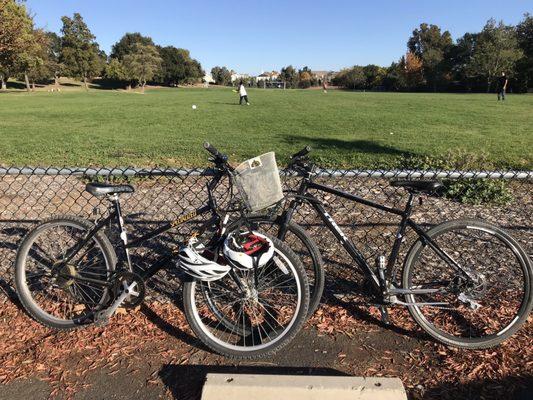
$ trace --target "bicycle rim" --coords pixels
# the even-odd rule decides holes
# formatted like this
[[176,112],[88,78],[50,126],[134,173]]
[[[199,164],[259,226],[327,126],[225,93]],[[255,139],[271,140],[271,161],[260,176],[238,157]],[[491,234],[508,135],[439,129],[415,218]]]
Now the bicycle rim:
[[453,221],[437,227],[428,233],[437,244],[459,264],[473,270],[479,282],[469,282],[464,275],[453,268],[441,258],[428,246],[417,243],[408,259],[404,273],[404,287],[414,289],[440,289],[440,293],[406,296],[407,302],[435,302],[443,304],[435,306],[410,306],[411,313],[424,330],[437,339],[445,343],[465,347],[489,347],[502,341],[513,333],[525,319],[531,307],[531,269],[528,259],[515,241],[499,228],[476,221]]
[[63,261],[69,249],[77,243],[87,231],[87,227],[75,222],[66,220],[48,222],[31,232],[21,247],[20,260],[18,286],[18,290],[24,305],[31,315],[46,324],[62,324],[71,322],[75,324],[85,324],[94,311],[105,306],[109,298],[109,289],[101,285],[84,281],[68,278],[69,274],[80,278],[100,279],[104,281],[108,279],[113,268],[109,255],[104,250],[104,245],[96,236],[83,248],[78,253],[71,262],[55,271],[55,266]]
[[[285,255],[276,249],[275,258],[258,272],[257,300],[240,292],[228,273],[221,281],[209,282],[196,281],[192,284],[191,297],[191,310],[195,323],[210,342],[225,349],[243,353],[261,351],[268,349],[280,342],[297,322],[301,307],[303,307],[302,296],[302,287],[296,269]],[[252,275],[253,271],[237,271],[245,281],[253,279]]]

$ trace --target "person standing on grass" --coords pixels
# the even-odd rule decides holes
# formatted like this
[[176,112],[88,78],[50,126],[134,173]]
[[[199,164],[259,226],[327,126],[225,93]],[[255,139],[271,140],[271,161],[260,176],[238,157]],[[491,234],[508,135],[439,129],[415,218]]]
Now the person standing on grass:
[[241,80],[239,84],[239,88],[238,90],[240,97],[239,105],[242,105],[243,99],[246,103],[246,105],[250,105],[249,101],[248,100],[247,93],[242,80]]
[[498,79],[498,86],[497,91],[498,95],[498,101],[502,100],[503,102],[505,99],[505,95],[508,82],[508,79],[504,71]]

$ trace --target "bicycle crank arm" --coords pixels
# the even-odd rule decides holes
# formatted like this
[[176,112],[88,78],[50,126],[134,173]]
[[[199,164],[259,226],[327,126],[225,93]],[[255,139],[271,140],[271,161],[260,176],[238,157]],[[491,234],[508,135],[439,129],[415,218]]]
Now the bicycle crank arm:
[[122,294],[118,297],[116,299],[111,306],[104,310],[99,311],[95,314],[95,318],[96,322],[100,322],[105,323],[109,318],[113,316],[116,311],[123,303],[129,295],[138,296],[139,294],[134,290],[137,286],[137,282],[133,282],[128,286],[124,281],[124,288]]

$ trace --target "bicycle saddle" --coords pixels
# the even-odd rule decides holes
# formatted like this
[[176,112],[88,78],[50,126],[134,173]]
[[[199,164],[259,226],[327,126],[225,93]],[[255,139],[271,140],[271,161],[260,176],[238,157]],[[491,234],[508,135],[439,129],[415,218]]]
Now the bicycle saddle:
[[417,192],[430,193],[435,191],[439,188],[442,187],[442,183],[437,181],[431,180],[398,180],[396,181],[391,181],[391,185],[397,187],[403,187],[409,191],[413,192]]
[[106,195],[122,193],[134,193],[134,188],[130,185],[116,185],[104,183],[92,182],[87,184],[85,188],[86,191],[95,196],[99,196]]

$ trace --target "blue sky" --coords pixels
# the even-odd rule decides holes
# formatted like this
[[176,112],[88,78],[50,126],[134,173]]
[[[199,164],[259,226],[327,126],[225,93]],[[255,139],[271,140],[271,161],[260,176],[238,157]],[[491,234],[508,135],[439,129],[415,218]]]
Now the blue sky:
[[108,53],[112,45],[126,32],[139,32],[152,37],[157,44],[187,48],[207,71],[214,65],[224,65],[241,72],[256,74],[264,70],[278,70],[289,63],[299,68],[306,65],[315,70],[336,69],[357,64],[364,65],[371,63],[386,66],[397,59],[405,52],[407,39],[414,28],[422,22],[434,23],[450,31],[454,39],[466,32],[479,31],[490,17],[512,24],[519,22],[525,12],[533,13],[533,0],[455,0],[439,1],[435,0],[325,1],[277,1],[234,1],[116,0],[28,0],[27,5],[35,15],[36,26],[59,32],[61,28],[60,17],[78,12],[82,15],[102,48]]

